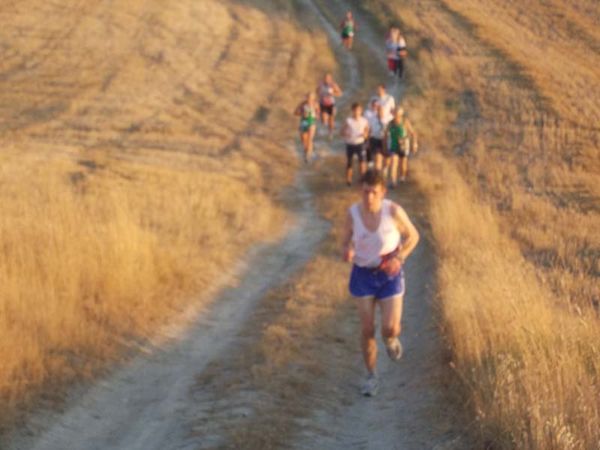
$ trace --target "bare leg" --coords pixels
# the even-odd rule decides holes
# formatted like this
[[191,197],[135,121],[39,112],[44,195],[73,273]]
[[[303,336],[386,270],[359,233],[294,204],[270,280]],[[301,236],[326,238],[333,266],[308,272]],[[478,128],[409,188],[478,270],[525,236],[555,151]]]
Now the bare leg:
[[375,156],[375,168],[378,170],[382,170],[383,168],[383,156],[381,153],[377,153]]
[[396,153],[391,156],[391,182],[392,186],[396,186],[398,179],[398,169],[399,157]]
[[408,170],[408,156],[406,156],[401,158],[401,181],[405,181],[407,176]]
[[390,174],[389,174],[391,162],[391,158],[388,156],[387,155],[384,159],[383,163],[383,167],[382,169],[384,177],[386,180],[387,181],[389,177]]
[[316,131],[316,125],[311,125],[308,131],[307,132],[307,141],[306,160],[308,163],[313,152],[313,142]]
[[385,299],[379,300],[378,302],[381,308],[382,321],[381,326],[381,334],[383,339],[386,343],[390,340],[399,336],[401,331],[401,320],[403,309],[403,296],[395,296]]
[[359,162],[359,168],[361,176],[367,171],[367,164],[366,160]]
[[375,337],[375,300],[370,297],[364,297],[360,298],[356,298],[361,325],[361,348],[365,365],[369,373],[375,373],[377,357],[377,347]]
[[329,128],[329,138],[331,138],[333,137],[335,122],[335,109],[331,115],[329,115],[329,124],[328,122]]
[[300,134],[301,141],[303,146],[304,155],[305,161],[306,159],[308,143],[308,132],[304,131],[306,132],[301,131]]

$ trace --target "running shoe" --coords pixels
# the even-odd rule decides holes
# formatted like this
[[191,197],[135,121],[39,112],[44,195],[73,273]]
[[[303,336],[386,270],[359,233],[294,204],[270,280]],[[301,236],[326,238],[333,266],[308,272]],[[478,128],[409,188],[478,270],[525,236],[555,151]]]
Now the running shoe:
[[397,338],[393,338],[386,343],[386,348],[388,356],[394,361],[398,361],[402,356],[403,352],[403,348],[399,339]]
[[379,384],[378,379],[376,375],[371,372],[367,377],[361,388],[361,394],[364,396],[372,397],[376,395],[378,390]]

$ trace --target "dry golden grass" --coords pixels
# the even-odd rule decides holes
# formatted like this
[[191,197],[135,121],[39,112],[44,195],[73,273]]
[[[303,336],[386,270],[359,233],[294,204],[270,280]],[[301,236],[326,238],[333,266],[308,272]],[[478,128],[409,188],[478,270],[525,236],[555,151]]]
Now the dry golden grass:
[[0,427],[10,423],[17,412],[43,395],[56,399],[65,384],[83,376],[91,376],[138,339],[150,336],[179,310],[217,282],[223,271],[230,269],[251,244],[273,238],[280,232],[286,215],[281,195],[293,179],[297,161],[286,148],[297,123],[289,114],[308,85],[312,87],[319,72],[332,64],[331,54],[316,49],[323,47],[324,37],[308,33],[287,20],[288,13],[282,2],[266,0],[245,5],[235,1],[184,1],[172,6],[160,1],[133,1],[116,7],[110,0],[93,3],[73,1],[51,4],[30,0],[0,7],[0,134],[3,150],[0,160],[0,286],[0,357],[3,362],[0,377]]
[[588,2],[534,2],[521,6],[498,0],[482,2],[435,2],[399,1],[393,5],[376,0],[361,1],[383,21],[399,20],[407,33],[411,54],[407,95],[411,114],[418,123],[428,126],[422,131],[425,153],[415,166],[414,176],[431,197],[431,222],[440,251],[440,291],[444,318],[443,325],[454,355],[453,365],[460,377],[482,441],[496,448],[542,449],[588,449],[600,447],[599,347],[600,333],[599,237],[600,193],[597,178],[599,168],[598,151],[597,33],[598,7]]
[[[549,288],[540,283],[533,267],[523,259],[518,246],[503,232],[491,208],[477,201],[456,170],[439,157],[431,157],[427,167],[419,170],[418,179],[431,198],[431,221],[442,261],[439,275],[445,328],[453,353],[453,365],[463,382],[481,428],[483,440],[501,448],[546,449],[593,449],[599,440],[600,408],[597,392],[600,373],[600,328],[596,314],[590,311],[573,314],[557,305]],[[433,169],[436,165],[444,167],[435,180],[419,172]]]
[[[73,188],[55,165],[32,168],[25,178],[0,177],[0,181],[4,186],[3,216],[0,222],[0,281],[3,287],[1,303],[3,371],[0,380],[0,392],[15,399],[44,382],[71,375],[80,365],[89,366],[98,358],[113,357],[122,336],[150,335],[163,317],[171,315],[182,300],[181,296],[209,286],[232,259],[227,255],[246,245],[245,240],[267,239],[271,222],[280,220],[281,215],[264,194],[242,195],[247,186],[224,175],[208,173],[199,178],[196,172],[170,171],[160,168],[127,171],[132,176],[140,176],[140,182],[121,185],[114,179],[92,183],[84,193]],[[259,207],[260,213],[253,212],[253,206]],[[80,367],[88,373],[88,367]]]

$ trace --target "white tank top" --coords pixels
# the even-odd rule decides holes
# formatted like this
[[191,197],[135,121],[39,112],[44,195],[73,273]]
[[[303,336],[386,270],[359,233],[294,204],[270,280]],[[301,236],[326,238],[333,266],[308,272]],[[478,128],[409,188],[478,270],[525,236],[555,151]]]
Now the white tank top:
[[377,101],[383,110],[384,111],[382,120],[386,126],[393,118],[393,112],[395,108],[395,101],[394,97],[389,94],[385,94],[383,98],[378,96],[374,97]]
[[356,145],[364,143],[365,139],[364,134],[365,129],[368,125],[367,119],[361,116],[357,119],[349,116],[346,120],[347,128],[345,137],[346,139],[346,143],[349,144]]
[[392,40],[393,39],[388,39],[385,44],[386,50],[386,54],[388,59],[396,59],[394,60],[400,59],[400,57],[398,53],[398,44],[397,42]]
[[384,139],[385,125],[379,117],[378,112],[371,110],[367,110],[364,115],[367,120],[369,125],[370,137],[380,139]]
[[372,232],[365,227],[360,214],[360,202],[351,206],[350,210],[353,226],[353,234],[352,238],[354,245],[355,254],[353,262],[357,265],[363,267],[377,267],[381,261],[381,256],[392,252],[401,244],[401,237],[395,221],[391,214],[391,210],[393,202],[384,198],[382,205],[380,221],[379,225],[376,231]]

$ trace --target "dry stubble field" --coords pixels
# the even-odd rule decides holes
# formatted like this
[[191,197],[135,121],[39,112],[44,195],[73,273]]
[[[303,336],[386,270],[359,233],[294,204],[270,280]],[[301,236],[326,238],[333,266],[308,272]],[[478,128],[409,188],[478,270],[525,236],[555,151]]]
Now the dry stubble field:
[[314,50],[325,47],[324,39],[285,20],[292,11],[287,2],[183,1],[168,5],[160,1],[132,1],[116,5],[109,1],[91,2],[70,0],[59,4],[32,0],[0,4],[0,205],[0,358],[3,362],[0,374],[0,425],[10,424],[32,401],[60,399],[61,385],[92,375],[138,340],[152,336],[160,325],[213,284],[252,244],[277,237],[287,216],[281,196],[294,179],[297,162],[286,147],[292,135],[290,114],[306,83],[315,84],[314,71],[333,65],[330,53]]

